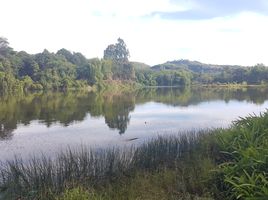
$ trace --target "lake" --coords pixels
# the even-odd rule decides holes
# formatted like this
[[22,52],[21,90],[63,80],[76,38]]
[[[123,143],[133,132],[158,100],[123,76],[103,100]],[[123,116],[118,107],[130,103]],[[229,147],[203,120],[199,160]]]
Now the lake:
[[3,161],[14,158],[14,155],[24,158],[35,155],[36,156],[42,155],[54,156],[58,151],[63,151],[67,148],[78,148],[82,146],[99,147],[104,147],[116,145],[127,145],[138,144],[144,141],[160,135],[165,135],[185,133],[202,129],[221,128],[230,126],[233,120],[255,113],[258,114],[268,108],[268,88],[251,88],[235,89],[213,88],[203,88],[149,88],[131,92],[96,92],[34,93],[17,96],[2,96],[0,99],[0,161]]

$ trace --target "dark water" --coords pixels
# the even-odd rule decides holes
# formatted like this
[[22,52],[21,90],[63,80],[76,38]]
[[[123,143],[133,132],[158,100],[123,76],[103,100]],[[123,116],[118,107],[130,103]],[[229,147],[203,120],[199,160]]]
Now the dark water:
[[247,89],[230,90],[219,88],[206,89],[198,88],[187,89],[171,88],[154,88],[150,89],[145,89],[134,92],[124,92],[120,93],[106,92],[101,93],[79,92],[57,93],[42,93],[28,94],[21,96],[5,96],[0,98],[0,160],[12,159],[15,154],[26,158],[30,155],[39,155],[41,152],[46,155],[54,155],[55,153],[68,147],[80,147],[81,145],[94,146],[119,145],[131,144],[144,141],[146,139],[165,134],[175,134],[180,132],[219,127],[229,127],[232,121],[244,116],[254,113],[258,114],[268,108],[268,89],[256,89],[251,88]]

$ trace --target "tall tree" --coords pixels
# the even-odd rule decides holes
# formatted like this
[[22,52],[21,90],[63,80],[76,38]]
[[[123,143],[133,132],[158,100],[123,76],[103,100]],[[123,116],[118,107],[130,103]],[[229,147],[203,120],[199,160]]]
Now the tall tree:
[[124,63],[128,62],[129,54],[129,50],[128,50],[126,45],[123,39],[119,38],[118,39],[116,44],[112,44],[107,47],[104,51],[104,59],[110,59],[116,62],[120,63]]
[[24,57],[22,66],[19,70],[19,75],[20,77],[27,76],[31,77],[34,81],[39,70],[39,66],[32,57],[33,56],[29,56],[25,58]]
[[[128,57],[129,59],[129,51],[123,39],[119,38],[118,38],[117,42],[118,43],[109,45],[104,51],[104,60],[112,60],[113,64],[112,72],[113,74],[113,79],[126,80],[134,80],[135,78],[135,73],[133,65],[129,62]],[[103,70],[105,70],[104,67]]]
[[4,48],[8,47],[9,44],[6,38],[0,37],[0,48],[3,48],[4,46]]
[[0,37],[0,56],[4,56],[12,49],[9,47],[9,43],[6,38],[2,37]]

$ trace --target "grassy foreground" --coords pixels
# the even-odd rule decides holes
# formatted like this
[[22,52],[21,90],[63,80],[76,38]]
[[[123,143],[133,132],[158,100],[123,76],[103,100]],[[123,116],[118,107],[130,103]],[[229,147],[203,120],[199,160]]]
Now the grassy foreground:
[[0,199],[34,199],[77,200],[134,200],[185,199],[204,200],[231,199],[260,200],[268,199],[268,111],[260,116],[251,116],[237,120],[229,129],[222,129],[202,131],[198,133],[187,133],[183,135],[171,137],[161,137],[152,140],[140,146],[126,149],[97,149],[93,150],[84,148],[79,151],[68,150],[67,152],[59,154],[55,160],[48,158],[32,159],[26,165],[22,160],[18,159],[2,164],[0,168]]

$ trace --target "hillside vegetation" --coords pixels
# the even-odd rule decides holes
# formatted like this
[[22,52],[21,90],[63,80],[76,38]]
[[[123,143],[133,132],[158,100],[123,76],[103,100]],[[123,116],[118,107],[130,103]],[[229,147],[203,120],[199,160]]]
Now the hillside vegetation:
[[190,72],[193,76],[193,81],[197,83],[211,84],[214,83],[228,83],[249,84],[255,85],[258,84],[267,84],[268,80],[268,68],[262,64],[258,64],[255,66],[250,67],[246,67],[235,65],[218,65],[206,64],[195,61],[183,60],[174,60],[176,61],[167,62],[163,64],[153,66],[152,69],[156,71],[174,71],[185,70]]
[[120,83],[126,84],[130,82],[131,87],[139,86],[179,86],[184,87],[193,84],[224,84],[263,85],[268,83],[268,68],[261,64],[251,67],[231,66],[209,65],[194,61],[182,60],[173,61],[151,67],[143,63],[129,61],[129,52],[126,45],[120,37],[115,44],[110,44],[104,51],[104,55],[102,59],[96,58],[87,59],[83,54],[76,52],[72,52],[63,48],[53,54],[47,50],[36,54],[29,54],[23,51],[18,52],[13,50],[5,38],[0,38],[0,93],[19,92],[33,90],[64,90],[82,88],[84,89],[101,88],[108,86],[114,86]]

